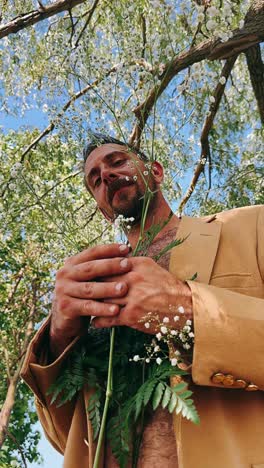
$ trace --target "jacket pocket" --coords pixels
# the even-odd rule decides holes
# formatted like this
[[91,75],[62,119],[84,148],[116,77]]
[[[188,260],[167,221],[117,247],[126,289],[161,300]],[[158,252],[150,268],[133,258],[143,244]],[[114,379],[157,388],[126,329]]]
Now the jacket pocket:
[[249,288],[255,286],[255,282],[253,277],[251,274],[245,273],[230,273],[228,274],[222,274],[214,275],[211,277],[210,284],[214,286],[231,289]]

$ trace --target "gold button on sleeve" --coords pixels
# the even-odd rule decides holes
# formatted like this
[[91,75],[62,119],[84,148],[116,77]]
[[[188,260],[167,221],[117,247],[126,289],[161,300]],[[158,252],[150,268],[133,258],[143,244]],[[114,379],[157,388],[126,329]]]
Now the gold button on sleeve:
[[247,391],[255,391],[259,390],[259,387],[257,385],[253,384],[249,384],[245,389]]
[[224,386],[233,386],[234,384],[234,380],[235,382],[234,376],[230,374],[228,374],[224,376],[223,383]]
[[223,373],[215,373],[211,378],[212,382],[216,384],[221,384],[223,381],[224,377],[225,377]]
[[234,383],[234,386],[237,388],[246,388],[247,386],[247,382],[242,379],[236,379]]

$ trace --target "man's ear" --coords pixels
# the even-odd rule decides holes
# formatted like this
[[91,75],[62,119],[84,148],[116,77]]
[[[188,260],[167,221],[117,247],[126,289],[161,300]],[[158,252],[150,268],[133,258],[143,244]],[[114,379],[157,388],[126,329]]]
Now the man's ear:
[[100,211],[103,215],[106,220],[111,223],[113,222],[113,220],[107,212],[103,209],[97,206]]
[[157,161],[152,162],[151,171],[156,182],[160,184],[161,183],[163,182],[164,176],[164,171],[163,166]]

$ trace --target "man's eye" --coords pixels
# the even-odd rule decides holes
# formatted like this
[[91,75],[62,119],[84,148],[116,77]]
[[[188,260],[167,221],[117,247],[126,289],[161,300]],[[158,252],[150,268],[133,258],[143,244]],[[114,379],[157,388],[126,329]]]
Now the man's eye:
[[122,159],[118,160],[115,160],[113,163],[114,166],[122,165],[121,164],[125,161]]

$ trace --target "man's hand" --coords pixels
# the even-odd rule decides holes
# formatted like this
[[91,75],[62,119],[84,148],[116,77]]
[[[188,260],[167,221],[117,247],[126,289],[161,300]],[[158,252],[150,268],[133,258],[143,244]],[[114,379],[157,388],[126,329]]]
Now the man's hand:
[[[125,245],[114,244],[91,247],[90,248],[66,260],[64,265],[57,273],[55,287],[55,299],[53,304],[50,331],[50,350],[53,358],[57,357],[67,346],[73,338],[82,334],[85,330],[85,323],[84,318],[92,316],[101,317],[113,317],[119,313],[120,307],[118,303],[111,302],[122,297],[127,293],[128,286],[124,276],[117,276],[128,272],[131,268],[131,263],[130,259],[123,258],[129,253],[129,247]],[[108,278],[107,282],[104,282],[104,277]],[[113,275],[117,277],[110,280]]]
[[[122,306],[120,313],[113,317],[101,317],[93,320],[94,326],[99,328],[104,327],[109,327],[117,325],[125,325],[148,333],[155,334],[157,330],[154,324],[150,328],[146,329],[142,320],[150,312],[159,316],[160,322],[165,316],[173,318],[177,313],[178,307],[182,306],[186,313],[181,315],[181,319],[177,323],[177,327],[182,327],[185,323],[186,319],[192,319],[192,298],[189,286],[185,283],[176,279],[173,275],[156,264],[152,259],[145,257],[133,257],[129,259],[132,265],[132,270],[114,279],[124,282],[128,285],[128,293],[121,298],[112,298],[111,302]],[[109,281],[113,281],[113,278],[108,278]]]

